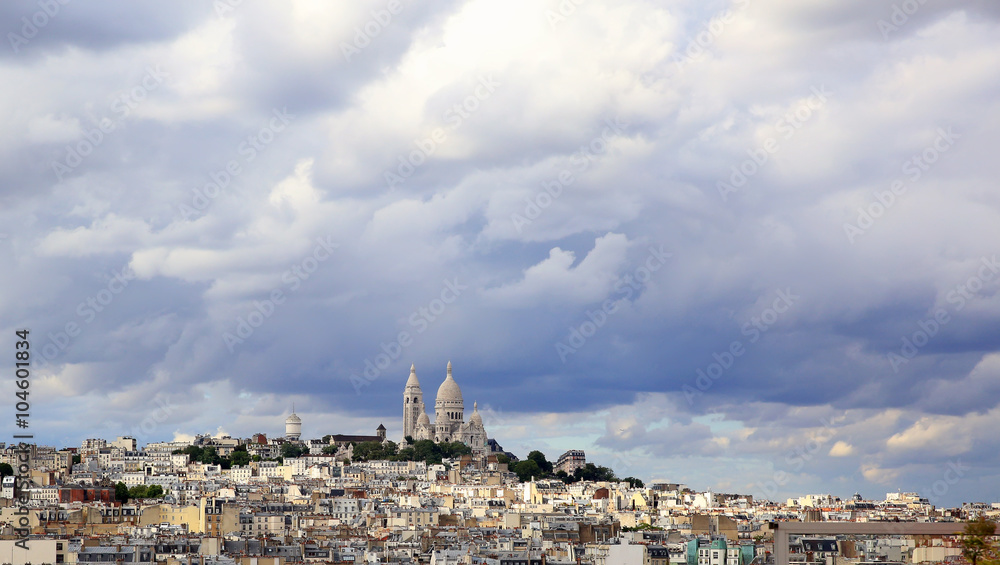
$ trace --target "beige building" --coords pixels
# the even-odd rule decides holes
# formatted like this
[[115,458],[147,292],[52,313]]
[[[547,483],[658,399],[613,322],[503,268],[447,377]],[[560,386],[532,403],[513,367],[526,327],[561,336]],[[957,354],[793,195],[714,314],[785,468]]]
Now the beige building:
[[240,532],[239,508],[235,504],[226,502],[220,499],[203,497],[200,501],[201,522],[200,527],[201,531],[210,536],[224,536],[232,532]]
[[62,563],[69,562],[66,558],[66,549],[67,543],[63,540],[34,539],[25,541],[22,547],[18,546],[19,540],[0,540],[0,563],[22,564],[27,563]]
[[142,509],[139,524],[143,526],[152,526],[166,524],[187,527],[190,533],[203,533],[203,509],[197,505],[188,505],[156,504]]

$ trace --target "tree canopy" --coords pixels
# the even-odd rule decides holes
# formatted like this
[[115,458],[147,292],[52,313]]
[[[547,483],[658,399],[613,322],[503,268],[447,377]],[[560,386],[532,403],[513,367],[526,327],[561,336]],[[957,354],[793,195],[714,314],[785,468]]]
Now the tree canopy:
[[309,453],[309,448],[305,446],[294,443],[283,443],[281,449],[281,454],[282,458],[296,458]]
[[995,563],[998,558],[998,549],[995,539],[997,523],[982,516],[978,520],[966,523],[961,541],[962,555],[973,565],[977,565],[981,562]]
[[230,458],[230,462],[232,466],[245,466],[249,464],[251,460],[250,454],[245,450],[239,451],[235,451],[231,454]]
[[[234,466],[244,466],[249,464],[251,460],[260,461],[259,457],[250,455],[246,446],[241,444],[234,447],[232,453],[227,457],[220,456],[216,447],[212,446],[203,447],[195,446],[188,446],[182,449],[175,450],[173,454],[187,454],[192,462],[205,464],[218,465],[223,469],[229,469]],[[297,457],[304,453],[308,453],[308,448],[294,444],[282,444],[282,457]],[[286,451],[293,454],[289,456]]]
[[543,475],[541,468],[535,459],[529,459],[517,462],[512,471],[516,474],[521,482],[527,482],[534,478],[541,478]]
[[[613,482],[619,480],[611,468],[603,466],[597,466],[592,463],[586,463],[583,467],[576,469],[572,475],[568,474],[561,470],[554,475],[565,483],[569,484],[581,481],[608,482]],[[626,481],[633,487],[640,487],[644,486],[642,481],[633,477],[629,477],[621,480]]]
[[635,488],[644,488],[644,482],[637,478],[629,476],[620,481],[629,483],[630,487]]
[[369,441],[356,444],[353,449],[354,459],[357,461],[382,460],[390,460],[396,456],[398,451],[397,443],[389,441],[383,443],[375,441]]
[[548,461],[543,453],[537,450],[532,450],[525,459],[535,461],[542,473],[547,476],[552,474],[553,468],[552,463]]
[[429,465],[440,464],[445,458],[455,458],[471,453],[472,449],[460,442],[446,442],[436,443],[430,440],[419,440],[401,449],[394,442],[388,441],[383,443],[375,441],[358,443],[353,447],[353,460],[358,461],[381,460],[400,461],[423,461]]
[[115,499],[124,503],[131,499],[148,498],[161,498],[165,493],[162,487],[158,485],[139,485],[129,488],[122,482],[118,482],[115,486]]
[[[510,470],[516,474],[522,483],[532,479],[557,478],[568,484],[585,480],[597,482],[603,481],[610,482],[619,480],[611,468],[587,463],[582,467],[575,470],[573,474],[569,474],[562,470],[553,472],[554,467],[552,463],[548,461],[543,453],[537,450],[533,450],[527,455],[526,459],[515,464]],[[620,480],[628,482],[632,487],[643,487],[645,483],[634,477],[629,477]]]
[[192,462],[207,464],[219,465],[222,461],[222,457],[218,455],[217,449],[214,446],[202,447],[192,445],[179,450],[175,450],[173,454],[188,454]]
[[127,486],[122,482],[118,482],[115,487],[115,500],[123,503],[127,502],[129,498],[129,490]]

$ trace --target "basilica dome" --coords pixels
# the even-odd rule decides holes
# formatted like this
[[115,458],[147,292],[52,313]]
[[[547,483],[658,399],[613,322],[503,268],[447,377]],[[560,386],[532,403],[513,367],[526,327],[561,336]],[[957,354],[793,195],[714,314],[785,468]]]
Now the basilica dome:
[[438,389],[436,400],[437,403],[446,403],[450,404],[463,402],[462,394],[457,382],[453,379],[451,363],[449,361],[447,368],[447,377]]

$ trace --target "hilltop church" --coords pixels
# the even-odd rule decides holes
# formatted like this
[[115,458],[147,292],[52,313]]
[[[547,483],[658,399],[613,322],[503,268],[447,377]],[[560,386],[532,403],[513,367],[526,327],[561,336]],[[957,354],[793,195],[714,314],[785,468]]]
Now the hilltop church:
[[438,389],[435,404],[435,418],[433,424],[427,416],[419,381],[413,364],[404,390],[403,419],[404,438],[409,436],[416,440],[432,440],[436,442],[461,442],[473,449],[473,454],[484,454],[489,450],[486,431],[476,402],[468,423],[464,422],[464,403],[461,391],[452,374],[452,366],[449,360],[445,379]]

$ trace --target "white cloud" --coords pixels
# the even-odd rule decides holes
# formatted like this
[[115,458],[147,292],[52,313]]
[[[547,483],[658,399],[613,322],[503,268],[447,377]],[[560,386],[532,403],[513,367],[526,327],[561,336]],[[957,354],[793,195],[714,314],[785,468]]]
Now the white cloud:
[[50,114],[31,118],[27,127],[27,139],[33,143],[64,143],[77,140],[82,132],[79,120],[75,118],[63,118]]
[[838,441],[829,449],[828,455],[832,457],[844,457],[853,455],[855,451],[852,445],[844,441]]
[[618,272],[626,263],[626,253],[631,244],[625,235],[610,233],[596,239],[592,250],[577,265],[575,254],[557,247],[550,250],[548,258],[524,270],[523,277],[518,281],[484,291],[487,297],[507,307],[537,305],[544,302],[580,304],[586,304],[601,300],[610,292],[617,278]]

